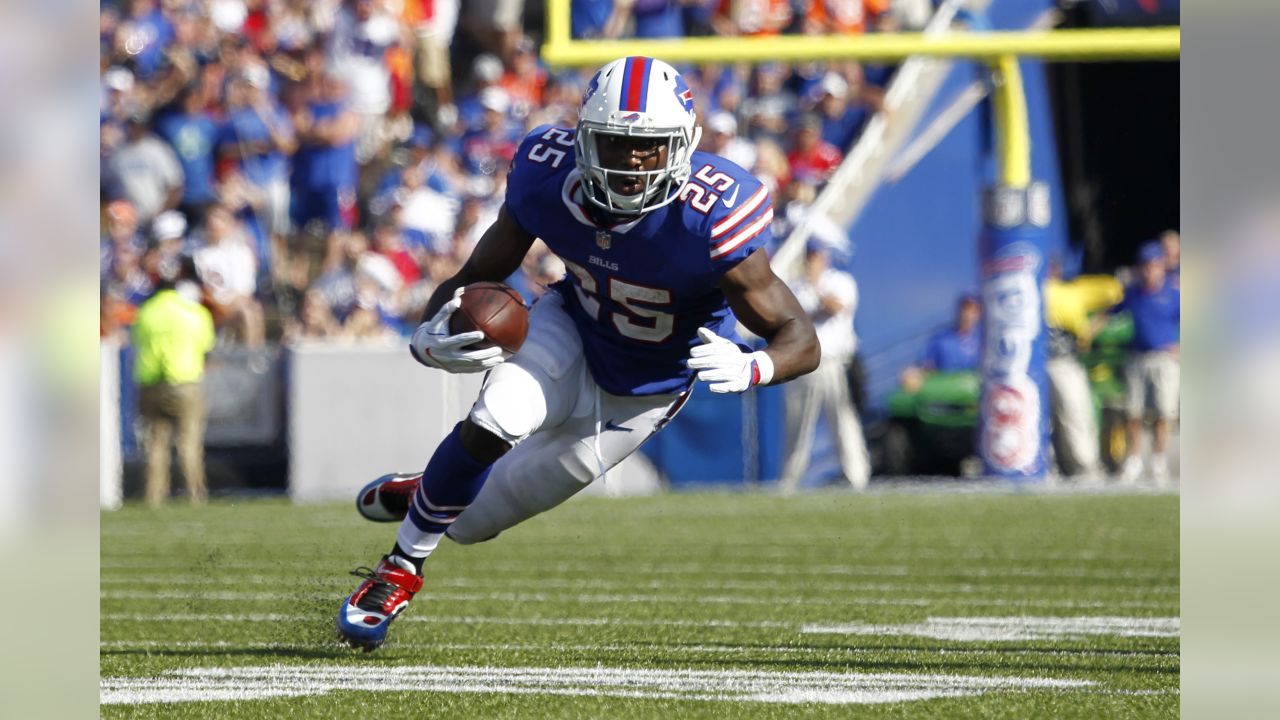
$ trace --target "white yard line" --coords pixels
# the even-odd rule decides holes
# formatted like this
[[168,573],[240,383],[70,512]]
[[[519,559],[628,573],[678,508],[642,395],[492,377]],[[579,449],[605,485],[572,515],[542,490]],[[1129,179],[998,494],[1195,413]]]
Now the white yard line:
[[1175,638],[1180,636],[1180,619],[1176,617],[1150,618],[1096,616],[1092,617],[931,617],[922,623],[902,624],[866,624],[862,623],[806,624],[800,628],[800,633],[817,634],[889,636],[911,636],[962,642],[975,642],[1071,639],[1090,636],[1149,637]]
[[964,676],[894,673],[782,672],[750,670],[682,670],[593,667],[348,666],[337,665],[273,666],[177,669],[153,678],[124,677],[104,678],[100,683],[101,704],[242,700],[324,694],[334,691],[390,691],[462,693],[493,693],[724,701],[736,702],[849,704],[899,702],[937,698],[972,696],[994,691],[1060,690],[1075,691],[1096,687],[1096,683],[1080,680],[987,676]]

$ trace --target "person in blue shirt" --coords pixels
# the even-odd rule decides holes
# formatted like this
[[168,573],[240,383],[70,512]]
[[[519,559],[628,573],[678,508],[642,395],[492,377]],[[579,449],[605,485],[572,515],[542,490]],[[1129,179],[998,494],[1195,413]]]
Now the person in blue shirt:
[[356,222],[356,206],[357,165],[355,155],[355,142],[359,129],[358,119],[348,104],[346,86],[333,75],[325,73],[314,79],[306,90],[304,103],[293,112],[293,123],[297,133],[298,148],[295,154],[291,179],[291,220],[295,226],[301,228],[316,220],[329,229],[351,229]]
[[[509,173],[505,204],[461,269],[437,287],[409,344],[414,359],[427,366],[455,373],[490,372],[466,419],[439,444],[423,472],[384,476],[366,486],[357,497],[357,508],[367,519],[400,522],[395,545],[342,604],[336,621],[339,637],[351,646],[372,649],[384,642],[388,627],[423,585],[422,565],[445,535],[462,544],[478,543],[563,502],[631,454],[676,414],[699,379],[715,393],[741,393],[755,386],[784,382],[816,369],[820,348],[813,325],[792,292],[771,270],[766,250],[774,208],[762,183],[746,170],[718,156],[696,151],[699,135],[691,89],[673,66],[635,55],[605,64],[587,85],[576,128],[537,127],[519,144]],[[498,347],[474,348],[483,331],[454,334],[448,324],[466,286],[479,281],[502,281],[518,268],[538,237],[568,270],[533,304],[525,344],[511,357]],[[768,344],[755,352],[733,341],[738,321]]]
[[260,193],[264,201],[257,222],[278,244],[291,233],[289,213],[290,200],[289,159],[297,149],[292,123],[287,115],[269,93],[270,73],[264,66],[250,65],[240,75],[232,78],[227,89],[227,114],[219,131],[218,150],[221,157],[234,163],[241,176]]
[[927,372],[949,372],[977,370],[981,359],[981,302],[976,292],[966,292],[957,301],[956,314],[953,326],[937,332],[931,336],[919,363],[905,368],[900,374],[900,381],[904,390],[912,393],[919,390]]
[[202,225],[208,206],[215,200],[214,181],[214,151],[218,133],[218,126],[211,116],[203,110],[201,94],[192,86],[182,91],[178,97],[175,111],[164,115],[157,122],[158,134],[172,146],[185,174],[183,192],[178,208],[192,225]]
[[1115,312],[1128,312],[1133,319],[1134,335],[1130,346],[1131,356],[1126,370],[1128,425],[1128,456],[1121,470],[1121,479],[1126,482],[1136,481],[1142,474],[1139,441],[1148,407],[1155,412],[1150,469],[1152,479],[1161,484],[1168,480],[1169,471],[1166,453],[1171,421],[1177,417],[1179,406],[1180,290],[1168,281],[1167,259],[1160,240],[1142,244],[1138,254],[1138,280],[1127,288],[1122,302],[1115,308]]

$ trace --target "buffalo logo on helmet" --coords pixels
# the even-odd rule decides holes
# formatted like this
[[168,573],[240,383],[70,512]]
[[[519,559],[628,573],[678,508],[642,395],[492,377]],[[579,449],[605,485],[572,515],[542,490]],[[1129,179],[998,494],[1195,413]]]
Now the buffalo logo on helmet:
[[693,93],[682,76],[677,74],[675,78],[675,87],[674,92],[684,108],[690,114],[694,114],[694,108]]
[[590,98],[594,95],[598,88],[601,72],[597,71],[592,77],[582,97],[581,104],[585,105]]

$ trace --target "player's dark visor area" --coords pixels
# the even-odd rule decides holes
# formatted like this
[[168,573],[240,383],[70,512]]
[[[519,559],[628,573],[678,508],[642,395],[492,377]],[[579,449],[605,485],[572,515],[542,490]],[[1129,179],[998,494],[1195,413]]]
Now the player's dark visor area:
[[661,154],[668,141],[667,137],[631,136],[600,133],[597,140],[597,149],[602,167],[611,170],[652,170],[658,167]]

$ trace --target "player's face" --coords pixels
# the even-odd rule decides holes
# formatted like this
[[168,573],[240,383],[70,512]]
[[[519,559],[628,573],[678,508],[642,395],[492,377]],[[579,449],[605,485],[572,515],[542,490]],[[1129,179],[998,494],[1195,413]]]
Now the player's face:
[[[601,165],[608,170],[635,171],[652,171],[666,166],[668,151],[667,138],[600,134],[598,141],[598,151]],[[610,173],[608,183],[613,191],[626,196],[639,194],[646,189],[649,175],[637,174]]]

